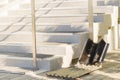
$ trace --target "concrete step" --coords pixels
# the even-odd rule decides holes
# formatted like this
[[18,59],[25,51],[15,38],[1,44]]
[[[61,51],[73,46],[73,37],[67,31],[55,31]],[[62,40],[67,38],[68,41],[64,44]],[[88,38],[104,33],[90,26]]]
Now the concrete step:
[[[17,0],[8,0],[7,3],[5,1],[6,5],[2,6],[0,9],[1,12],[9,10],[14,10],[18,9],[19,4],[18,6],[19,1]],[[14,6],[13,7],[13,5],[14,5]]]
[[19,10],[9,10],[8,13],[9,16],[14,15],[14,16],[21,15],[31,15],[31,10],[21,10],[17,9]]
[[[49,2],[53,2],[66,1],[80,1],[89,2],[86,0],[43,0],[45,1],[41,0],[35,0],[36,3],[44,3]],[[23,0],[26,2],[31,2],[28,0]],[[94,0],[97,1],[105,1],[103,0]],[[9,0],[9,1],[10,1],[11,0]]]
[[[86,0],[82,1],[67,1],[62,3],[59,7],[72,7],[70,6],[75,7],[77,6],[78,7],[84,7],[82,6],[88,7],[88,0],[86,3]],[[94,2],[93,6],[97,6],[97,4],[98,3]]]
[[[71,32],[76,33],[74,32],[88,31],[88,25],[89,27],[88,23],[79,23],[65,24],[50,23],[37,23],[36,26],[36,31],[39,32]],[[32,24],[30,22],[29,24],[23,23],[17,23],[10,26],[11,23],[6,23],[8,24],[0,24],[0,32],[2,32],[6,31],[10,32],[19,31],[17,30],[22,31],[32,31],[32,26],[31,28]],[[96,27],[97,25],[98,24],[99,26],[99,23],[95,23],[94,23]]]
[[8,4],[8,2],[6,1],[4,1],[0,3],[0,8]]
[[[88,16],[88,13],[74,13],[72,14],[72,13],[67,13],[67,14],[61,15],[61,14],[49,14],[49,12],[47,13],[47,12],[44,13],[44,12],[41,12],[41,14],[39,13],[39,11],[38,12],[36,12],[36,17],[41,17],[42,18],[42,17],[72,17],[72,16],[75,16],[75,17],[85,17]],[[21,14],[21,10],[18,10],[18,13],[16,13],[16,15],[13,16],[12,14],[11,15],[5,16],[5,17],[23,17],[24,16],[24,17],[31,17],[31,15],[29,13],[32,13],[28,11],[27,11],[27,14],[26,13],[24,13],[24,10],[23,13],[24,13],[24,15],[23,14]],[[99,16],[100,15],[103,16],[102,12],[101,14],[94,13],[93,16]],[[2,18],[2,16],[0,18]],[[11,11],[11,12],[13,12]],[[21,15],[20,15],[21,14]],[[3,17],[4,17],[4,16]]]
[[[52,55],[61,56],[62,58],[62,67],[69,67],[71,63],[72,59],[78,58],[79,57],[85,43],[87,39],[82,39],[82,43],[78,45],[79,44],[73,44],[57,43],[47,43],[49,42],[45,43],[40,43],[38,44],[37,42],[37,54]],[[32,53],[32,44],[27,42],[23,43],[17,43],[13,42],[15,43],[3,42],[5,43],[0,43],[0,52],[7,53],[17,53],[22,54],[20,53],[25,53],[27,54]],[[27,61],[22,61],[25,62]]]
[[[88,2],[89,1],[85,0],[80,1],[82,0],[78,0],[74,1],[76,0],[68,1],[66,1],[62,0],[64,1],[60,1],[46,2],[39,2],[41,1],[37,2],[36,3],[36,8],[46,7],[50,8],[57,7],[72,7],[70,6],[76,7],[74,6],[80,7],[84,7],[82,6],[87,7],[88,6]],[[31,6],[29,3],[27,4],[22,4],[21,3],[20,8],[24,9],[25,8],[30,8]],[[97,2],[94,1],[94,6],[97,6]]]
[[[86,31],[88,32],[89,31],[88,22],[83,22],[85,23],[36,23],[36,31],[39,32],[44,32],[55,33],[59,33],[57,32],[62,33],[74,33],[83,31],[87,32]],[[30,31],[31,32],[32,30],[31,23],[18,23],[14,24],[8,23],[4,24],[6,23],[1,23],[0,26],[0,32],[4,32],[5,31],[10,33],[14,32],[23,31],[28,31],[26,32]],[[108,30],[108,26],[109,27],[111,26],[111,22],[106,20],[108,22],[104,23],[96,23],[94,22],[93,26],[95,31],[96,31],[97,34],[95,35],[102,35],[107,34]],[[110,24],[107,24],[108,23]]]
[[[23,54],[19,53],[20,54],[16,53],[0,53],[0,66],[5,66],[18,67],[22,68],[33,69],[33,61],[32,54],[25,54],[21,53]],[[62,64],[62,57],[58,56],[46,55],[37,55],[38,59],[37,60],[38,66],[40,69],[41,70],[47,70],[47,71],[51,70],[55,70],[61,68]]]
[[[75,14],[71,15],[67,14],[68,15],[47,15],[37,18],[39,19],[35,22],[40,22],[45,23],[43,22],[56,23],[69,23],[82,22],[88,22],[88,14],[82,15],[80,14],[76,15],[78,14],[73,15]],[[107,15],[94,15],[94,22],[104,22],[104,17]]]
[[[49,11],[48,15],[49,14],[70,14],[68,13],[75,14],[82,14],[86,13],[84,14],[88,13],[88,8],[82,7],[83,8],[75,7],[71,7],[63,8],[65,7],[61,7],[57,8],[52,8],[54,9],[48,8],[41,8],[37,10],[36,14],[40,12],[42,13],[43,10],[43,12],[47,11],[45,12]],[[107,13],[112,13],[116,10],[115,9],[117,10],[118,8],[117,7],[109,6],[96,6],[98,7],[94,7],[94,13],[100,13],[98,14]],[[21,10],[24,11],[25,11],[25,10]],[[27,11],[28,10],[26,10],[26,11]],[[14,13],[15,13],[15,12],[14,11]]]
[[119,6],[120,3],[119,0],[106,0],[105,3],[105,5],[108,5]]
[[2,3],[6,3],[14,1],[15,0],[0,0],[1,3],[0,4]]
[[[85,32],[89,32],[89,26],[88,28],[89,24],[87,22],[85,23],[75,23],[67,24],[63,24],[51,23],[53,24],[47,23],[37,23],[36,26],[36,31],[39,32],[48,32],[51,33],[49,32],[53,33],[57,32],[62,33],[66,33],[64,32],[71,33],[75,33],[84,31]],[[10,24],[0,24],[0,32],[5,32],[3,31],[7,32],[11,32],[9,33],[20,31],[28,31],[26,32],[31,31],[32,31],[32,29],[31,25],[32,27],[31,23],[27,24],[23,23],[17,23],[15,24],[10,26]],[[95,30],[99,30],[95,33],[98,33],[98,35],[107,34],[107,27],[105,27],[105,23],[103,26],[103,23],[94,23],[93,25]]]
[[[67,51],[68,47],[71,47],[72,51],[77,45],[78,44],[70,44],[62,43],[58,43],[52,42],[54,43],[50,42],[42,42],[44,43],[40,43],[38,44],[37,42],[37,53],[39,54],[54,55],[65,55],[66,53],[66,49]],[[9,42],[0,42],[1,43],[0,46],[0,52],[13,53],[32,53],[32,43],[31,42],[27,43],[29,42],[11,42],[13,43]]]
[[0,17],[0,21],[3,22],[9,22],[7,23],[12,22],[13,22],[21,19],[21,17]]
[[0,17],[7,16],[8,16],[8,12],[7,11],[3,11],[0,13]]
[[[52,14],[50,15],[55,14],[55,15],[58,14],[82,14],[86,13],[84,14],[88,13],[88,8],[81,7],[83,8],[75,7],[66,7],[68,8],[64,7],[61,7],[57,8],[40,8],[36,10],[36,15],[40,14],[38,15],[42,14],[40,15],[47,14]],[[116,7],[110,6],[96,6],[98,7],[94,7],[94,13],[113,13],[114,11],[115,8],[116,10]],[[10,15],[26,15],[24,14],[29,15],[31,14],[31,10],[27,9],[29,10],[20,9],[22,10],[12,10],[7,13]]]
[[[84,32],[74,33],[67,33],[63,32],[65,33],[37,33],[37,42],[60,42],[64,43],[62,42],[67,43],[81,43],[81,38],[87,39],[88,37],[88,32]],[[5,41],[10,42],[32,42],[32,32],[13,32],[15,33],[9,32],[11,33],[5,32],[1,32],[0,35],[0,40],[1,42]]]
[[[80,22],[84,22],[88,21],[88,14],[79,14],[73,15],[75,14],[70,15],[72,14],[69,14],[65,15],[44,15],[36,16],[36,22],[40,22],[43,23],[47,22],[52,23],[67,23]],[[25,22],[31,22],[31,17],[26,17],[28,16],[24,17],[22,16],[18,17],[14,16],[15,17],[0,17],[0,23],[3,23],[8,22],[8,23],[12,22],[16,23],[14,22],[22,22],[20,21]],[[97,22],[104,22],[104,17],[107,15],[100,15],[102,14],[99,15],[95,14],[94,17],[94,21]]]
[[3,17],[5,16],[1,16],[0,19],[0,23],[6,23],[4,24],[8,23],[15,24],[13,23],[22,22],[27,22],[25,23],[30,22],[31,24],[32,19],[29,15],[29,17],[19,16],[21,17],[15,16],[10,17],[8,16]]
[[[63,14],[68,15],[66,14],[73,15],[73,14],[76,15],[83,13],[82,14],[84,13],[87,14],[88,10],[87,12],[87,8],[55,8],[51,10],[50,8],[44,8],[46,9],[42,8],[40,10],[42,11],[37,11],[36,14],[36,16],[41,14],[41,15],[45,14],[54,15],[59,14],[57,15]],[[95,13],[102,14],[107,13],[105,14],[110,14],[111,21],[112,25],[110,26],[116,26],[118,21],[117,22],[118,14],[118,7],[114,7],[110,6],[106,7],[107,6],[100,6],[102,7],[97,7],[94,9]],[[23,15],[27,15],[28,14],[29,16],[30,12],[29,10],[19,10],[17,11],[9,11],[9,15],[10,14],[14,16],[17,15],[15,16],[21,15],[19,16]],[[95,20],[97,20],[97,17],[95,17]],[[99,19],[101,19],[100,17]],[[49,11],[50,10],[52,11]]]
[[[53,2],[57,2],[60,1],[58,2],[63,1],[65,0],[43,0],[45,1],[41,0],[35,0],[35,3],[44,3]],[[25,1],[21,3],[31,3],[31,1],[29,0],[23,0]],[[78,1],[82,1],[80,0],[75,0]],[[72,1],[73,0],[71,0],[71,1]]]

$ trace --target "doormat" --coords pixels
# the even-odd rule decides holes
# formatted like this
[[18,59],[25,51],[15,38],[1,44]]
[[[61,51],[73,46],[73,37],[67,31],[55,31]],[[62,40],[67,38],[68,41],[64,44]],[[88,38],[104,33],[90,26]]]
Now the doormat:
[[107,52],[109,45],[110,44],[106,43],[103,39],[98,43],[94,43],[91,39],[89,39],[87,40],[81,55],[80,56],[76,65],[66,68],[63,68],[58,70],[47,72],[46,75],[51,77],[62,78],[68,78],[73,79],[78,78],[82,76],[90,73],[101,68],[102,68],[102,62],[103,62]]

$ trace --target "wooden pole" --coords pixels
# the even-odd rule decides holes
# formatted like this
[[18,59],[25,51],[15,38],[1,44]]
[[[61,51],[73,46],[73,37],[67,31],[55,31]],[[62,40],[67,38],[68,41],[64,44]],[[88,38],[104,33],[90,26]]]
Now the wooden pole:
[[32,20],[32,37],[33,41],[32,39],[33,43],[33,64],[34,70],[37,70],[38,69],[37,64],[37,55],[36,42],[36,29],[35,16],[35,0],[31,0],[31,6]]
[[94,21],[93,16],[93,0],[88,0],[88,18],[89,24],[90,36],[89,34],[90,39],[94,41],[94,37],[93,24],[93,19]]
[[104,4],[107,5],[108,1],[109,0],[104,0]]

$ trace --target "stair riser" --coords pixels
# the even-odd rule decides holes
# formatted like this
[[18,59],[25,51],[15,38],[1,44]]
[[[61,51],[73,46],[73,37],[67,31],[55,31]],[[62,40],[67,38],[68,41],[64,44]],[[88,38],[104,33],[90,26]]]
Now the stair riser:
[[[45,45],[45,44],[43,45],[39,44],[41,45],[37,46],[37,54],[41,54],[54,55],[60,56],[60,54],[63,58],[62,65],[62,67],[69,67],[71,63],[71,60],[79,57],[80,54],[82,50],[86,40],[89,38],[87,37],[88,38],[84,38],[84,35],[81,41],[82,41],[79,45],[81,46],[77,47],[79,46],[75,44],[70,45],[62,44]],[[20,43],[18,44],[20,45],[16,44],[6,44],[2,45],[1,43],[0,48],[0,52],[9,53],[18,53],[16,54],[25,53],[32,53],[32,46],[29,44],[30,45],[26,44],[27,45]],[[9,58],[13,55],[9,55],[11,56],[6,56]],[[4,58],[4,56],[1,56],[1,58]],[[56,61],[59,63],[60,65],[60,61]],[[53,66],[55,65],[52,65],[52,68],[54,68]],[[18,61],[17,63],[19,63]]]
[[[79,17],[78,16],[76,17],[63,17],[49,18],[39,18],[36,22],[38,23],[39,22],[43,23],[41,22],[46,23],[44,22],[49,23],[47,22],[52,23],[68,23],[81,22],[88,22],[88,17],[81,17],[83,16]],[[97,17],[93,17],[95,18],[94,21],[97,22],[103,22],[104,20],[102,16],[95,16]]]
[[[75,8],[71,9],[73,8],[69,9],[64,9],[66,8],[58,9],[60,8],[56,9],[58,8],[52,10],[48,13],[51,14],[63,14],[61,13],[66,14],[70,13],[73,14],[78,14],[83,13],[81,14],[85,13],[88,13],[88,8],[80,8],[76,9],[78,8]],[[116,8],[117,11],[117,7],[112,7],[108,6],[110,7],[106,6],[96,6],[98,7],[94,7],[93,11],[94,9],[94,14],[97,13],[105,13],[110,14],[114,12]],[[43,12],[41,11],[45,12],[45,8],[44,10],[37,11],[36,13],[39,13],[40,11]],[[47,11],[47,10],[46,9],[46,11]]]
[[12,23],[13,24],[17,22],[22,22],[29,23],[27,22],[31,23],[32,19],[31,21],[31,17],[24,18],[23,16],[21,17],[15,17],[11,18],[13,17],[9,18],[10,17],[6,18],[0,18],[0,23]]
[[[88,31],[88,24],[82,24],[80,25],[37,25],[36,28],[37,33],[38,32],[42,32],[40,31],[45,32],[58,32],[56,31],[61,32],[77,32],[84,31]],[[9,26],[5,25],[0,25],[0,32],[5,31],[14,32],[15,31],[19,31],[17,30],[22,31],[32,31],[32,25],[25,25],[27,26],[21,25],[14,25],[10,28],[7,28],[10,26],[8,25]]]
[[1,3],[8,3],[9,0],[0,0]]
[[[15,53],[17,52],[18,53],[32,53],[32,44],[30,45],[22,45],[22,42],[21,45],[16,45],[18,44],[14,45],[6,45],[8,44],[4,45],[0,45],[0,52],[6,52],[13,53],[11,52]],[[45,54],[54,55],[52,54],[57,55],[65,55],[66,48],[65,47],[61,47],[57,46],[59,47],[55,46],[39,46],[38,45],[37,50],[38,55],[39,53],[41,54]],[[53,50],[54,50],[54,51],[53,52]]]
[[4,3],[0,3],[0,8],[2,8],[4,6],[8,4],[6,3],[2,2]]
[[[45,9],[47,10],[44,9],[37,11],[36,14],[42,14],[48,11],[50,12],[47,14],[53,14],[51,15],[56,14],[85,14],[83,13],[88,14],[88,8],[80,8],[76,9],[78,8],[74,9],[76,8],[71,9],[73,8],[69,9],[63,8],[61,9],[57,8],[59,9],[55,8],[57,9]],[[109,7],[105,6],[107,7],[103,6],[99,6],[101,7],[94,7],[94,13],[107,13],[108,14],[109,13],[110,14],[114,12],[114,9],[118,9],[114,7]],[[26,11],[24,10],[23,12],[26,12],[27,10]]]
[[[38,34],[37,37],[37,42],[59,42],[74,43],[80,43],[80,40],[82,36],[88,36],[88,33],[82,34],[78,35],[80,34],[67,35],[69,34],[62,34],[64,35],[60,34],[56,35],[57,33],[55,35],[55,33],[51,35],[48,34],[50,33],[46,34]],[[0,41],[15,42],[32,42],[32,34],[25,34],[21,33],[17,34],[13,33],[15,34],[0,34]]]
[[[54,45],[46,44],[48,45],[43,44],[45,45],[42,44],[38,45],[37,43],[37,53],[40,54],[55,55],[66,55],[66,52],[69,46],[70,47],[73,49],[78,46],[74,44],[75,45],[64,45],[60,44],[56,45],[58,44]],[[0,45],[0,52],[4,52],[8,53],[6,52],[13,53],[32,53],[32,43],[30,44],[26,44],[18,43],[20,44],[17,43],[15,44],[8,44]],[[85,39],[87,38],[83,39],[83,40],[87,40]],[[83,43],[85,42],[83,41],[82,41]],[[81,46],[82,48],[82,45]]]
[[[0,66],[7,66],[18,67],[30,69],[33,69],[33,59],[32,58],[28,59],[24,58],[25,59],[20,58],[22,59],[19,59],[15,58],[17,59],[11,58],[12,59],[8,58],[0,58]],[[52,70],[54,70],[59,69],[62,65],[62,58],[58,57],[59,58],[47,59],[49,60],[46,59],[42,60],[38,60],[38,66],[40,70],[49,70],[47,71]]]
[[[77,1],[75,2],[68,2],[70,3],[66,2],[65,4],[65,2],[58,7],[72,7],[70,6],[75,7],[77,7],[75,6],[80,7],[88,7],[88,2],[84,2],[86,1],[82,2],[83,1],[78,2]],[[97,3],[96,2],[92,5],[97,6]]]
[[[41,0],[37,0],[34,2],[39,3],[44,3],[57,1],[63,1],[61,0],[44,0],[46,1]],[[26,1],[31,2],[29,0]]]
[[[36,32],[62,32],[60,33],[67,32],[72,32],[70,33],[74,32],[72,33],[77,32],[83,31],[88,32],[89,31],[88,24],[84,23],[85,24],[75,25],[57,25],[59,26],[55,25],[37,25],[36,28]],[[0,32],[6,31],[7,33],[7,31],[10,32],[16,32],[14,31],[18,32],[18,30],[21,31],[25,31],[29,32],[30,31],[31,33],[32,29],[31,25],[25,25],[27,26],[21,25],[14,25],[10,28],[7,28],[10,26],[4,25],[2,26],[1,24],[0,28]],[[103,29],[103,27],[98,24],[94,24],[95,27],[99,27],[100,31],[102,27]],[[100,32],[99,30],[98,32]]]
[[14,0],[0,0],[1,3],[5,3],[12,2]]
[[[71,8],[67,8],[61,7],[63,8],[55,8],[53,9],[49,8],[45,8],[37,9],[36,14],[37,15],[38,15],[42,14],[40,15],[45,14],[52,14],[50,15],[56,14],[54,15],[59,14],[79,14],[88,13],[88,8],[78,8],[80,7],[76,8],[73,8],[69,7]],[[109,13],[110,14],[114,12],[114,9],[118,9],[114,7],[112,7],[108,6],[110,7],[104,6],[98,6],[100,7],[96,6],[98,7],[94,7],[94,13],[107,13],[108,14]],[[23,9],[24,10],[20,9],[22,10],[11,11],[7,12],[11,15],[15,15],[13,16],[18,15],[26,15],[24,14],[29,15],[31,14],[31,11],[26,9],[27,10]]]
[[[79,16],[73,17],[75,16],[71,17],[73,16],[63,17],[65,16],[61,17],[55,17],[57,16],[53,17],[42,17],[44,18],[39,17],[37,18],[36,16],[36,22],[39,23],[39,22],[43,23],[41,22],[46,23],[44,22],[49,23],[68,23],[81,22],[88,22],[88,17],[86,16],[82,17],[84,16]],[[25,23],[30,22],[31,22],[31,18],[22,18],[24,17],[20,18],[19,17],[17,18],[0,18],[0,23],[2,23],[7,22],[5,23],[11,22],[15,22],[13,23],[18,22],[27,22]],[[94,19],[95,22],[103,22],[104,20],[104,16],[100,15],[101,16],[95,16]]]
[[[13,16],[22,15],[31,15],[31,11],[26,11],[28,10],[24,11],[21,11],[17,10],[15,11],[10,11],[9,10],[8,15],[15,15]],[[42,14],[41,11],[40,14]],[[43,13],[44,13],[44,12],[43,11]]]
[[[59,15],[62,14],[74,14],[87,13],[87,11],[83,11],[85,12],[78,10],[80,9],[76,10],[49,10],[51,11],[47,10],[41,10],[36,12],[36,15],[42,15],[47,13],[48,14],[52,14],[50,15],[56,14],[54,15],[59,14]],[[16,16],[21,15],[19,16],[24,15],[30,15],[32,13],[28,10],[29,11],[25,10],[27,11],[9,11],[8,14],[11,15]]]
[[[86,10],[82,9],[78,9],[74,10],[76,9],[70,10],[53,10],[49,9],[51,10],[47,9],[49,10],[41,10],[36,12],[36,16],[45,14],[54,15],[59,14],[57,15],[66,14],[64,15],[71,14],[71,15],[74,14],[83,14],[83,13],[87,14],[89,12]],[[22,11],[21,10],[19,11],[9,11],[8,14],[12,16],[13,14],[13,16],[17,16],[20,15],[18,16],[25,15],[31,15],[31,12],[28,10],[24,11],[26,10]],[[110,11],[106,11],[106,12],[101,10],[102,11],[100,12],[100,10],[97,10],[94,12],[97,13],[111,13],[111,9]],[[85,7],[85,9],[86,9],[86,8]]]
[[[42,8],[42,7],[53,8],[53,7],[58,7],[59,6],[59,7],[71,7],[71,6],[74,7],[77,6],[77,7],[87,7],[88,6],[88,1],[72,1],[73,2],[65,1],[65,2],[59,1],[59,2],[55,2],[55,3],[49,3],[48,5],[47,2],[46,3],[43,3],[39,1],[39,2],[36,2],[37,4],[36,4],[36,8]],[[22,8],[25,9],[26,8],[28,9],[29,8],[30,9],[31,6],[30,4],[22,4],[20,5],[20,8]],[[94,6],[96,6],[97,4],[96,2],[94,2]],[[46,4],[47,4],[47,5]],[[59,4],[59,5],[58,5]]]
[[[44,0],[46,1],[41,0],[37,0],[34,2],[39,3],[43,3],[50,2],[54,2],[58,3],[64,1],[62,0]],[[69,1],[73,2],[77,1],[76,2],[82,1],[80,2],[87,3],[89,1],[87,0],[66,0],[63,2],[68,2],[66,1],[71,2]],[[98,1],[96,2],[105,1],[103,0],[96,0],[93,2]],[[26,0],[22,3],[31,2],[28,0]],[[11,0],[6,0],[9,1],[13,1]],[[109,1],[111,0],[106,0]]]
[[106,5],[110,5],[119,6],[119,0],[106,0],[105,3]]

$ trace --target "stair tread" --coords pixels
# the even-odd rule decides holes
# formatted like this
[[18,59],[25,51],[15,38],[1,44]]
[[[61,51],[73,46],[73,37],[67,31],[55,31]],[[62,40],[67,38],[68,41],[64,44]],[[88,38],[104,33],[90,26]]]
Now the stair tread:
[[[38,44],[37,42],[37,46],[52,46],[50,45],[54,46],[58,46],[57,47],[61,46],[62,48],[62,46],[71,45],[78,45],[74,43],[63,43],[51,42],[43,42]],[[4,41],[6,42],[0,42],[0,45],[11,45],[22,46],[26,46],[24,45],[29,46],[31,45],[32,47],[31,43],[32,45],[32,42],[8,42]]]
[[[66,50],[68,50],[69,48],[70,52],[79,45],[76,43],[67,43],[69,44],[65,43],[56,43],[58,44],[54,43],[47,43],[43,44],[39,43],[35,46],[37,46],[37,52],[38,54],[53,55],[62,55],[62,56],[66,54]],[[17,43],[13,42],[11,43],[7,42],[4,42],[0,43],[0,52],[7,53],[7,52],[10,53],[32,53],[32,48],[33,50],[32,46],[32,43],[26,43],[28,42],[24,43],[26,42],[22,43]]]
[[[37,35],[71,35],[80,34],[89,33],[87,32],[82,32],[84,31],[76,32],[67,32],[63,31],[65,32],[60,33],[62,32],[36,32]],[[20,31],[12,33],[13,32],[3,31],[5,32],[0,32],[0,36],[2,34],[17,34],[15,35],[19,34],[24,35],[22,34],[27,34],[33,36],[31,34],[33,33],[29,31]]]
[[[0,58],[6,58],[13,59],[11,58],[16,59],[32,59],[32,57],[33,59],[32,54],[28,53],[0,53]],[[37,54],[37,58],[40,59],[44,59],[57,58],[58,56],[51,55],[47,55]]]
[[[90,24],[87,22],[75,23],[65,23],[67,24],[63,23],[64,24],[60,23],[39,23],[41,22],[35,24],[39,26],[40,25],[49,25],[47,26],[52,25],[80,25],[83,24],[81,25],[86,24]],[[22,25],[30,25],[31,26],[33,24],[29,23],[27,24],[23,22],[17,22],[19,23],[15,23],[11,26],[15,26],[19,25],[17,26]],[[10,25],[12,23],[0,23],[0,25]],[[92,24],[99,24],[101,22],[95,22]]]
[[[37,11],[44,10],[69,10],[74,9],[72,10],[77,9],[86,9],[88,8],[83,6],[82,8],[78,6],[75,7],[61,7],[49,8],[41,8],[37,9]],[[101,9],[102,7],[103,10],[108,9],[113,9],[115,7],[111,6],[94,6],[93,8],[97,10],[97,9]],[[21,9],[17,10],[13,10],[10,12],[15,11],[32,11],[29,9]]]
[[[49,17],[47,18],[52,17],[84,17],[88,16],[87,12],[86,14],[64,14],[66,15],[59,14],[53,15],[49,14],[45,14],[37,16],[37,17],[41,18],[45,18]],[[23,17],[27,18],[31,18],[33,16],[29,15],[28,15],[24,14],[27,16],[21,15],[23,16],[18,15],[20,16],[0,16],[0,19],[8,18],[12,18],[10,19],[15,18],[21,18],[21,17],[25,18]],[[92,15],[95,16],[97,16],[97,14]]]
[[[50,3],[58,3],[63,2],[63,3],[76,2],[82,2],[80,1],[85,2],[89,2],[86,0],[70,0],[64,1],[66,0],[62,1],[62,0],[57,1],[59,0],[55,1],[51,1]],[[44,4],[49,2],[45,1],[47,2],[43,1],[45,2],[40,1],[37,3],[35,4]],[[27,3],[25,3],[25,4],[29,4]],[[36,0],[36,2],[37,2],[37,1]],[[23,3],[23,4],[24,4],[24,3]]]

